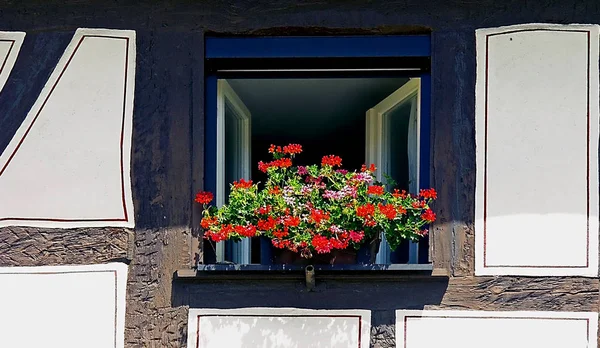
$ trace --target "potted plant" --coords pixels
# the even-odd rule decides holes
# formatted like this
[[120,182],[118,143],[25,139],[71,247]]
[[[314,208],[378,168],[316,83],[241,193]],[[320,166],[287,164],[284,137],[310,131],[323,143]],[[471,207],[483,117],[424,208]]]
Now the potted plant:
[[209,204],[214,196],[209,192],[198,192],[196,202],[202,204],[203,210],[201,225],[204,230],[204,237],[214,242],[229,240],[238,241],[246,237],[262,236],[270,239],[274,248],[288,251],[302,258],[322,263],[325,257],[330,263],[350,262],[343,254],[351,254],[362,247],[369,249],[370,263],[374,263],[383,232],[393,251],[405,239],[416,241],[427,234],[426,225],[434,221],[436,216],[429,206],[432,200],[438,198],[435,189],[422,189],[417,196],[396,189],[386,190],[385,185],[375,180],[376,167],[363,165],[359,171],[349,171],[342,168],[342,159],[334,155],[324,156],[320,164],[304,166],[293,166],[294,157],[302,152],[302,145],[292,144],[285,146],[272,146],[268,149],[273,158],[270,162],[258,162],[258,168],[268,176],[266,182],[260,185],[244,179],[232,183],[228,203],[218,208]]

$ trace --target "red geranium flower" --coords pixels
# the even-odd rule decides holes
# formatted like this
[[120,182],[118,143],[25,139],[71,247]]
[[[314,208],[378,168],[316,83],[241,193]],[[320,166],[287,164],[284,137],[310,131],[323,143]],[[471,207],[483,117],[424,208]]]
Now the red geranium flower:
[[325,221],[329,220],[330,217],[328,213],[317,209],[313,209],[315,210],[311,210],[310,215],[311,218],[314,223],[319,224],[323,221]]
[[283,223],[285,226],[294,227],[298,226],[300,223],[300,219],[299,217],[289,216],[285,216],[283,219]]
[[349,239],[356,243],[360,242],[364,237],[364,232],[360,231],[356,232],[357,231],[350,231],[349,234]]
[[367,192],[369,194],[377,195],[381,195],[384,194],[384,190],[385,191],[383,186],[373,185],[375,186],[369,186]]
[[406,198],[407,196],[407,192],[404,190],[401,191],[401,193],[398,189],[394,189],[394,192],[392,194],[393,197],[398,198]]
[[258,229],[262,231],[268,231],[272,229],[276,226],[277,222],[273,217],[269,216],[266,220],[262,219],[259,220],[257,224]]
[[217,223],[217,217],[203,217],[201,221],[201,227],[204,229],[209,229],[210,227],[211,226]]
[[283,147],[283,151],[284,153],[292,155],[301,153],[302,151],[302,146],[298,144],[290,144],[288,145]]
[[375,207],[372,203],[367,203],[367,204],[360,206],[356,207],[356,212],[357,216],[362,218],[365,219],[371,219],[375,211]]
[[437,199],[437,192],[432,188],[428,189],[421,189],[420,192],[420,196],[424,197],[425,198]]
[[436,215],[431,209],[427,209],[423,214],[422,212],[421,218],[426,221],[430,222],[434,222],[436,219]]
[[366,165],[367,164],[363,164],[360,171],[365,172],[367,171],[374,172],[376,171],[376,167],[375,164],[370,164],[368,168]]
[[331,167],[337,166],[341,166],[342,162],[342,161],[341,157],[333,155],[328,155],[330,156],[324,156],[322,159],[322,166],[333,166]]
[[211,192],[201,191],[196,194],[195,200],[197,203],[204,204],[209,204],[213,199],[213,195]]
[[252,181],[252,180],[247,181],[244,179],[240,179],[240,181],[239,182],[235,181],[234,182],[233,184],[234,188],[239,189],[247,189],[251,187],[253,182]]
[[254,237],[256,234],[256,227],[250,224],[246,226],[243,226],[239,225],[234,227],[234,231],[240,235],[246,237]]
[[417,209],[424,208],[426,204],[424,201],[416,201],[412,203],[412,207]]
[[392,204],[385,205],[381,204],[379,204],[378,209],[379,207],[379,211],[389,219],[391,220],[395,218],[397,214],[397,212],[395,208]]

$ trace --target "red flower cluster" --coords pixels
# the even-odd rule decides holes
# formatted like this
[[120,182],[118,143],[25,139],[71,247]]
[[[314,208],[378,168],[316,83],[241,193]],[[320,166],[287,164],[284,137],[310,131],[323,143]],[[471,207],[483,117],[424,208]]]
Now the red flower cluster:
[[201,227],[204,229],[209,229],[210,227],[211,226],[217,223],[218,221],[217,217],[203,217],[201,221]]
[[258,214],[263,215],[269,214],[271,212],[272,208],[272,206],[270,205],[265,205],[267,206],[260,207],[258,210]]
[[206,192],[202,191],[197,193],[195,198],[195,202],[202,204],[209,204],[213,199],[213,194],[210,192]]
[[394,193],[393,191],[392,196],[395,198],[406,198],[407,196],[407,192],[404,190],[401,191],[401,193],[398,189],[394,189]]
[[292,163],[292,162],[290,158],[279,158],[281,159],[276,159],[270,162],[265,163],[261,161],[258,164],[258,169],[263,172],[265,173],[267,172],[269,168],[286,168],[291,167]]
[[379,195],[383,195],[385,191],[384,186],[374,185],[373,186],[369,186],[367,192],[368,194]]
[[397,211],[393,204],[389,204],[385,205],[383,204],[379,204],[378,208],[381,213],[386,216],[386,218],[391,220],[395,218],[397,214]]
[[298,154],[302,152],[302,146],[299,144],[290,144],[286,146],[276,146],[272,144],[271,144],[269,148],[269,153],[280,153],[292,155]]
[[255,226],[254,226],[250,224],[245,226],[241,226],[239,225],[234,227],[234,232],[244,237],[253,237],[255,236],[257,231]]
[[427,209],[426,211],[421,214],[421,218],[426,221],[430,222],[434,222],[436,219],[436,215],[431,209]]
[[277,223],[277,220],[270,216],[265,220],[266,219],[260,219],[257,224],[258,229],[262,231],[268,231],[274,229]]
[[286,216],[283,218],[283,222],[284,226],[291,227],[297,227],[300,223],[300,218],[298,217],[290,216]]
[[437,193],[435,189],[431,188],[429,189],[421,189],[420,192],[420,196],[424,198],[435,199],[437,199]]
[[360,206],[358,206],[356,210],[356,215],[361,218],[362,218],[364,222],[363,222],[365,226],[370,227],[375,226],[376,222],[374,218],[375,211],[375,207],[372,203],[367,203],[367,204]]
[[348,240],[344,241],[334,238],[328,238],[324,236],[320,235],[315,235],[312,240],[311,244],[318,253],[329,253],[333,249],[344,249],[348,247]]
[[206,230],[204,234],[204,238],[209,239],[215,242],[220,242],[228,239],[230,235],[233,231],[234,230],[231,224],[225,224],[221,226],[221,227],[218,231],[208,230]]
[[311,220],[316,224],[320,224],[324,221],[328,221],[330,217],[329,213],[317,209],[313,209],[310,213]]
[[426,203],[425,201],[415,201],[412,203],[412,207],[416,209],[420,209],[425,207]]
[[284,230],[277,230],[273,231],[273,234],[276,238],[281,239],[288,236],[289,235],[289,231],[286,227]]
[[361,168],[361,172],[365,172],[367,171],[374,172],[376,171],[376,167],[375,164],[370,164],[369,168],[368,166],[367,168],[366,164],[363,164]]
[[[331,155],[322,157],[321,165],[316,164],[291,168],[295,155],[304,151],[299,143],[285,146],[270,145],[269,152],[273,155],[270,162],[259,162],[259,170],[268,174],[267,182],[259,187],[249,180],[243,179],[233,183],[229,203],[219,208],[205,205],[201,224],[206,238],[216,242],[230,239],[236,241],[247,237],[264,236],[270,238],[274,247],[287,249],[299,253],[302,257],[309,258],[316,253],[328,253],[335,249],[357,248],[383,233],[387,236],[391,246],[395,249],[403,239],[416,240],[428,233],[425,227],[436,219],[436,215],[430,208],[431,200],[438,198],[435,189],[422,189],[417,195],[398,190],[389,193],[383,184],[377,181],[374,173],[377,169],[374,164],[363,165],[361,171],[349,172],[341,167],[342,157]],[[213,194],[206,192],[196,194],[196,202],[207,204],[213,200]]]
[[330,166],[332,167],[337,166],[341,166],[342,162],[342,161],[341,157],[333,155],[327,155],[329,156],[324,156],[322,159],[322,166]]
[[364,219],[368,219],[372,218],[375,212],[375,207],[372,203],[367,203],[367,204],[360,206],[359,205],[356,209],[356,215]]
[[302,146],[299,144],[290,144],[288,145],[283,147],[283,152],[287,154],[293,155],[298,154],[302,152]]
[[234,188],[239,189],[247,189],[251,187],[253,183],[252,180],[245,181],[247,180],[241,178],[239,182],[235,181],[234,182],[233,184]]
[[272,239],[272,245],[277,248],[282,249],[286,248],[294,252],[297,252],[299,248],[304,248],[308,245],[304,242],[302,242],[297,245],[292,242],[291,240],[287,239],[282,240],[280,239]]
[[353,231],[349,231],[349,239],[356,243],[360,242],[364,237],[364,232],[360,231],[359,232]]

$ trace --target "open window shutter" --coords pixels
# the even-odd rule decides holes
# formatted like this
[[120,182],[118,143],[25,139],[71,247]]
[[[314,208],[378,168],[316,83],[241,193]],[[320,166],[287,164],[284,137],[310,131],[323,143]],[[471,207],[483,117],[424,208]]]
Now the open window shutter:
[[[217,190],[216,202],[218,207],[226,203],[229,192],[229,184],[240,179],[250,179],[251,135],[251,113],[226,80],[220,79],[217,83],[217,174],[216,182]],[[244,238],[240,243],[230,243],[231,261],[242,264],[250,264],[250,238]],[[224,261],[226,242],[221,242],[217,244],[217,262]]]
[[598,272],[598,61],[599,32],[597,25],[542,25],[536,24],[477,30],[477,46],[476,121],[476,157],[477,165],[475,233],[476,245],[476,275],[500,275],[565,276],[569,275],[596,276]]

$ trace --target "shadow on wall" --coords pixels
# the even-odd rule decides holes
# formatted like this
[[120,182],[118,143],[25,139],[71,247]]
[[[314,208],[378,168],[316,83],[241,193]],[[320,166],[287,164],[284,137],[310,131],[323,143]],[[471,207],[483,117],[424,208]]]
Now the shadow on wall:
[[315,291],[307,291],[304,281],[277,280],[276,273],[271,280],[255,280],[249,279],[230,281],[173,281],[172,303],[174,307],[186,305],[192,308],[208,308],[225,309],[255,307],[322,309],[363,309],[371,311],[372,327],[395,324],[395,309],[423,309],[427,306],[435,306],[440,304],[448,286],[448,278],[410,278],[397,280],[385,279],[375,281],[371,279],[346,281],[319,281],[318,275]]

